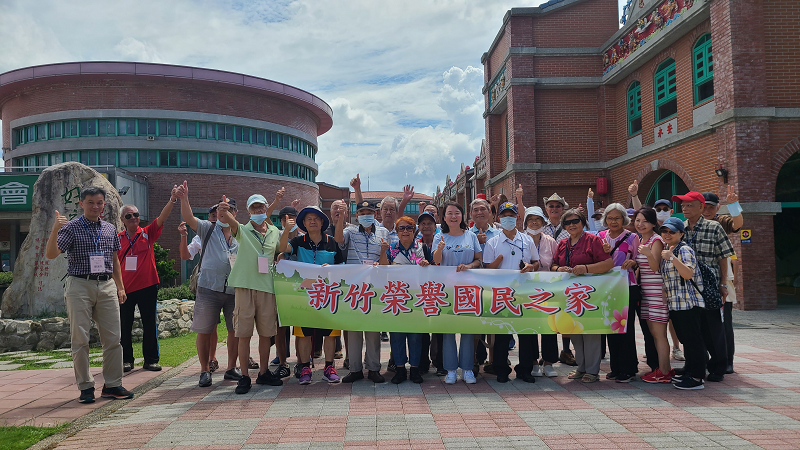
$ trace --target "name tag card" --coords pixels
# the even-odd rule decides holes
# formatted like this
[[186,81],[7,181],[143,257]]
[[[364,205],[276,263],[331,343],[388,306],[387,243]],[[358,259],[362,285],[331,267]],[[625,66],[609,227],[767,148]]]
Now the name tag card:
[[363,261],[362,259],[362,264],[367,265],[372,265],[376,262],[374,260],[368,259],[364,259]]
[[228,253],[228,258],[230,266],[231,266],[232,269],[236,260],[237,255],[236,254]]
[[95,274],[99,274],[106,273],[105,259],[103,253],[99,252],[93,252],[89,254],[90,269],[90,273]]
[[270,271],[270,262],[269,257],[265,256],[258,256],[258,267],[259,273],[269,273]]
[[125,270],[128,271],[136,271],[137,269],[137,256],[127,256],[125,259]]

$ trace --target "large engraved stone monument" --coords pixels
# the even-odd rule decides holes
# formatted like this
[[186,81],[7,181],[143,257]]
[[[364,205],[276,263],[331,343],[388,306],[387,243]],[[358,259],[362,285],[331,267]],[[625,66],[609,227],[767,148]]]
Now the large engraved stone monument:
[[45,256],[45,251],[57,210],[71,220],[83,214],[79,204],[81,190],[89,186],[97,186],[106,190],[106,206],[102,217],[120,230],[121,226],[119,211],[123,203],[114,186],[100,173],[75,161],[55,165],[44,170],[33,187],[33,207],[29,233],[22,245],[14,267],[13,282],[5,292],[2,299],[2,313],[4,318],[32,317],[65,312],[64,293],[65,278],[67,271],[67,261],[65,253],[53,260],[48,260]]

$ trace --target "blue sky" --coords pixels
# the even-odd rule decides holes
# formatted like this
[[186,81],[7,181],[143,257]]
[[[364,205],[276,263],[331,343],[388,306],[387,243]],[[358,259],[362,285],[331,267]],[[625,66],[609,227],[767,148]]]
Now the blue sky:
[[1,0],[0,5],[0,73],[26,66],[69,61],[96,60],[142,61],[197,66],[239,72],[283,82],[311,92],[328,102],[334,110],[334,128],[319,138],[319,180],[344,186],[355,173],[369,174],[371,190],[398,190],[410,182],[418,192],[432,194],[448,174],[456,175],[462,162],[470,164],[478,153],[484,133],[481,54],[488,49],[508,8],[529,5],[515,1],[429,1],[377,2],[366,0],[291,1],[197,0],[77,1]]

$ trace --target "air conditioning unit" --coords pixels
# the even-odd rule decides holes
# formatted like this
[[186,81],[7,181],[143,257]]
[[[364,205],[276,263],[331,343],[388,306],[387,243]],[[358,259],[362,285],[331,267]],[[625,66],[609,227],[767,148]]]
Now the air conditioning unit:
[[155,140],[155,136],[147,136],[147,140],[149,141],[153,141]]

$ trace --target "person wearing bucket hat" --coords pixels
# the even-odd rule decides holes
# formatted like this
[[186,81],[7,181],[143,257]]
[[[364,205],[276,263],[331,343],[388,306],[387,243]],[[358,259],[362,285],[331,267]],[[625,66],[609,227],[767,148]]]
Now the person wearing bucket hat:
[[[682,375],[677,375],[671,380],[675,388],[683,390],[698,390],[704,388],[703,379],[706,373],[707,359],[706,341],[702,329],[702,323],[706,314],[704,308],[705,304],[700,290],[703,284],[698,262],[692,247],[682,242],[685,232],[685,225],[679,218],[671,217],[664,221],[660,228],[661,235],[667,246],[661,253],[660,271],[664,284],[665,299],[669,304],[669,316],[684,347],[686,361]],[[697,288],[689,280],[698,284]]]
[[[285,227],[290,230],[295,226],[306,233],[293,237],[290,242],[288,231],[282,234],[279,244],[279,248],[284,254],[294,256],[298,262],[319,265],[343,264],[345,260],[338,245],[333,238],[323,232],[329,227],[329,221],[326,215],[316,206],[306,206],[297,215],[297,219],[290,216],[286,218]],[[296,341],[298,364],[300,365],[299,384],[304,385],[311,383],[312,375],[311,366],[312,350],[312,337],[316,333],[323,336],[323,346],[325,358],[325,364],[323,372],[323,380],[333,384],[341,381],[334,366],[335,338],[341,334],[340,330],[322,329],[317,329],[309,327],[294,326],[293,333]]]
[[[538,251],[531,237],[517,230],[517,206],[509,202],[498,205],[500,223],[503,231],[488,241],[483,250],[483,262],[488,269],[520,270],[522,273],[535,271],[539,266],[539,258]],[[520,356],[519,363],[514,369],[517,379],[531,383],[535,382],[532,372],[534,361],[538,359],[538,355],[534,356],[534,348],[538,351],[538,344],[535,334],[518,334]],[[494,340],[493,372],[497,375],[497,382],[508,382],[511,369],[508,364],[509,344],[513,335],[509,334],[497,334]]]
[[[270,268],[278,252],[279,230],[267,220],[268,204],[263,195],[255,194],[249,197],[246,204],[250,220],[241,225],[231,213],[231,206],[224,195],[218,206],[218,220],[230,227],[231,235],[238,241],[239,249],[236,258],[239,264],[234,263],[227,284],[235,288],[234,332],[239,341],[239,350],[240,368],[249,367],[250,341],[255,330],[258,334],[259,344],[260,368],[256,383],[277,386],[283,385],[282,380],[268,369],[270,348],[270,338],[276,335],[278,323],[273,280]],[[235,392],[240,395],[249,392],[251,385],[251,379],[248,373],[244,372],[237,385]]]
[[[356,213],[358,226],[344,227],[344,214],[339,214],[335,228],[336,232],[335,239],[340,249],[347,252],[346,264],[374,264],[379,262],[381,255],[388,247],[389,234],[387,230],[375,221],[376,203],[369,201],[362,201],[357,203],[357,209]],[[350,383],[364,379],[363,369],[365,365],[368,372],[368,379],[376,383],[382,383],[386,380],[380,373],[380,353],[381,339],[380,332],[346,331],[347,359],[349,363],[350,373],[341,380],[346,383]],[[344,209],[344,204],[336,206]]]
[[[538,251],[540,264],[537,271],[549,271],[558,245],[554,239],[543,232],[544,225],[548,222],[546,216],[539,206],[526,208],[524,220],[525,231],[531,238]],[[553,377],[558,375],[552,365],[559,360],[559,355],[557,341],[559,337],[555,334],[543,334],[539,336],[534,335],[534,352],[536,360],[533,365],[531,374],[536,377],[546,376]],[[541,360],[539,356],[539,339],[541,339]]]
[[[684,195],[677,195],[672,197],[672,202],[680,202],[682,211],[686,219],[683,241],[693,248],[698,262],[706,264],[714,275],[719,286],[719,291],[724,303],[728,294],[727,281],[727,264],[724,260],[735,254],[730,240],[722,227],[718,222],[711,220],[706,220],[702,215],[706,200],[700,192],[692,191]],[[708,363],[708,381],[722,381],[729,364],[727,357],[727,346],[724,328],[720,311],[705,309],[701,323],[701,327],[707,350],[711,357]]]
[[[197,252],[202,252],[191,330],[197,333],[196,346],[201,369],[199,387],[209,387],[213,384],[212,373],[218,363],[214,357],[217,341],[217,325],[223,312],[228,333],[227,341],[228,359],[224,379],[238,381],[243,374],[237,366],[238,352],[238,341],[234,331],[235,288],[226,284],[240,244],[232,237],[230,228],[217,220],[218,203],[209,208],[209,220],[202,220],[195,217],[189,201],[188,184],[184,181],[177,194],[181,201],[181,215],[186,225],[196,232]],[[230,206],[229,213],[235,217],[237,212],[235,199],[227,199]],[[186,247],[187,259],[193,259],[192,250]],[[181,237],[182,257],[185,237]]]
[[[558,243],[569,237],[569,233],[560,225],[560,221],[565,209],[569,207],[565,199],[560,196],[556,193],[547,198],[543,198],[543,202],[545,206],[545,211],[548,216],[549,223],[545,224],[543,228],[543,232],[554,239]],[[574,354],[570,349],[570,336],[562,336],[562,344],[563,348],[559,358],[562,363],[573,366],[576,365]]]

